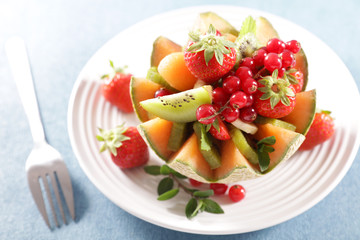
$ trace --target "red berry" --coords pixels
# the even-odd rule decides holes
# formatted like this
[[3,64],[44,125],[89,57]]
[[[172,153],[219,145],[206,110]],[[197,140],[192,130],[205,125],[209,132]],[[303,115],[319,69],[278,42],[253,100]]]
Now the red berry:
[[221,113],[221,115],[225,121],[230,123],[234,121],[239,118],[239,110],[237,109],[235,109],[231,107],[226,107]]
[[202,182],[200,182],[191,178],[189,178],[189,181],[192,186],[197,187],[202,185]]
[[303,87],[304,81],[304,77],[303,73],[299,70],[294,73],[290,73],[290,75],[294,76],[298,82],[297,84],[292,84],[292,85],[294,88],[296,93],[301,92]]
[[211,183],[209,188],[213,190],[215,195],[221,195],[225,194],[226,191],[228,187],[228,185],[220,183]]
[[253,95],[252,94],[248,94],[247,97],[247,102],[245,106],[243,107],[247,107],[252,106],[253,102],[254,102]]
[[290,51],[286,49],[280,54],[280,56],[282,63],[282,67],[285,68],[292,67],[294,66],[296,61],[295,60],[294,54]]
[[249,67],[239,67],[236,72],[235,75],[242,81],[250,77],[251,79],[253,76],[253,74]]
[[295,40],[291,40],[291,41],[286,42],[286,49],[287,49],[293,53],[294,54],[298,53],[300,51],[301,47],[300,43],[299,42]]
[[203,124],[209,124],[213,123],[216,117],[216,112],[214,108],[211,104],[203,104],[197,108],[196,115],[198,121]]
[[212,125],[209,131],[211,135],[215,138],[219,140],[229,140],[231,138],[228,130],[226,126],[222,120],[221,121],[220,117],[217,117],[218,124],[219,130],[218,130]]
[[252,94],[256,92],[258,85],[256,80],[252,78],[246,78],[245,80],[241,82],[241,86],[243,91],[248,94]]
[[229,97],[228,93],[223,89],[225,88],[218,87],[213,90],[212,94],[213,100],[212,98],[213,103],[217,104],[221,105],[219,106],[225,105],[229,98]]
[[282,66],[282,62],[277,53],[268,53],[264,60],[264,64],[265,68],[271,72],[271,73],[276,69],[280,69]]
[[238,108],[238,109],[242,108],[246,105],[247,101],[247,96],[245,92],[241,91],[236,91],[230,98],[230,105],[234,108]]
[[285,72],[286,72],[286,70],[283,66],[282,68],[278,69],[278,77],[281,78],[283,77]]
[[164,96],[172,94],[172,92],[166,89],[162,88],[158,90],[157,90],[154,95],[155,98],[158,97]]
[[238,202],[242,200],[245,197],[246,193],[245,188],[244,190],[243,186],[236,184],[237,185],[233,185],[229,190],[229,198],[234,202]]
[[267,44],[266,48],[269,53],[273,53],[280,54],[284,50],[286,46],[284,42],[281,40],[277,38],[273,38],[268,41]]
[[243,122],[250,123],[254,121],[257,117],[257,114],[254,108],[252,107],[246,107],[242,109],[241,109],[240,113],[240,117],[239,117]]
[[223,82],[223,87],[224,91],[228,94],[231,94],[241,89],[241,83],[240,79],[236,76],[229,76],[225,78]]
[[268,53],[269,52],[267,52],[265,47],[259,49],[254,53],[253,57],[254,63],[256,67],[259,67],[264,65],[264,60]]
[[254,73],[255,70],[256,72],[256,66],[253,58],[247,57],[241,60],[243,61],[240,63],[240,67],[247,67]]

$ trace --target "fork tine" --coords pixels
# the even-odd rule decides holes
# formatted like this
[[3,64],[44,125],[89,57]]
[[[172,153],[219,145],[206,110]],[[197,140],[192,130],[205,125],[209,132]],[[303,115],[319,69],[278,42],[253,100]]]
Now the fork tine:
[[50,204],[51,209],[55,223],[56,227],[59,227],[59,225],[56,214],[52,198],[48,182],[47,175],[46,173],[43,177],[42,175],[44,185],[48,200]]
[[73,220],[75,220],[75,208],[74,204],[73,191],[70,177],[67,169],[65,164],[61,162],[57,166],[56,176],[58,180],[64,196],[66,204],[67,204],[70,214]]
[[63,220],[64,224],[67,224],[64,212],[62,205],[61,198],[60,200],[59,190],[57,184],[57,182],[55,176],[55,172],[51,172],[50,174],[49,172],[49,177],[50,177],[53,188],[55,194],[56,200],[58,204],[60,212],[61,215]]
[[42,195],[42,191],[40,185],[39,178],[41,177],[30,174],[28,174],[28,184],[34,200],[37,206],[37,207],[41,214],[48,227],[51,229],[50,223],[47,215],[45,206],[44,199]]

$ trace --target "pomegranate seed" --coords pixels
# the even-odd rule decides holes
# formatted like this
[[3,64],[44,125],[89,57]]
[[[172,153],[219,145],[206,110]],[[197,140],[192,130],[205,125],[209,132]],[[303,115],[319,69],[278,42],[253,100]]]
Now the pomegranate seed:
[[246,80],[244,79],[251,77],[249,78],[253,77],[253,74],[249,67],[239,67],[236,72],[237,73],[235,73],[238,78],[240,78],[241,81]]
[[234,202],[238,202],[242,200],[245,197],[246,193],[246,192],[243,186],[236,184],[237,185],[233,185],[229,190],[229,198]]
[[196,111],[196,116],[198,121],[203,124],[209,124],[213,123],[216,117],[216,112],[214,108],[211,104],[204,104],[200,106],[199,106]]
[[280,56],[282,63],[282,67],[285,68],[291,67],[295,66],[295,58],[292,52],[286,49],[280,54]]
[[230,105],[234,108],[238,108],[238,109],[242,108],[246,105],[247,101],[247,96],[245,92],[241,91],[236,91],[230,98]]
[[172,92],[166,89],[162,88],[158,90],[157,90],[154,95],[155,98],[158,97],[164,96],[172,94]]
[[221,113],[221,115],[224,119],[225,121],[230,123],[234,121],[239,118],[239,110],[237,109],[235,109],[231,107],[226,107]]
[[221,105],[219,106],[225,105],[229,98],[229,96],[227,92],[222,87],[218,87],[214,89],[212,93],[213,101],[215,103]]
[[267,52],[265,47],[262,48],[258,49],[253,56],[254,63],[256,67],[260,67],[264,65],[264,60],[266,56],[269,53]]
[[241,82],[242,88],[243,91],[248,94],[252,94],[256,92],[258,85],[256,80],[252,78],[246,78],[248,79],[244,79],[246,80]]
[[231,94],[241,89],[241,83],[240,79],[236,76],[229,76],[225,78],[223,82],[223,88],[226,93]]
[[219,183],[211,183],[210,185],[210,189],[212,189],[213,190],[215,195],[221,195],[225,194],[226,191],[228,187],[228,185]]
[[300,51],[301,47],[300,43],[299,42],[295,40],[291,40],[291,41],[286,42],[286,49],[287,49],[293,53],[294,54],[298,53]]
[[267,44],[266,48],[269,53],[275,53],[279,54],[283,52],[286,47],[286,44],[281,40],[277,38],[273,38],[268,41]]
[[254,121],[256,119],[257,115],[257,114],[254,108],[252,107],[246,107],[242,109],[241,109],[240,113],[240,117],[239,117],[243,122],[250,123]]
[[276,69],[280,69],[282,67],[282,63],[280,58],[279,57],[277,53],[268,53],[264,60],[264,64],[265,68],[271,72],[271,73]]

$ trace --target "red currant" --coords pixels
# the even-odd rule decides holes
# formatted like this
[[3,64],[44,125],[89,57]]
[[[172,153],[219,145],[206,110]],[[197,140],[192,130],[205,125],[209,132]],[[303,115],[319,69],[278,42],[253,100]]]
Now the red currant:
[[295,59],[294,54],[290,51],[286,49],[280,54],[280,57],[282,61],[282,67],[284,68],[293,67],[295,64]]
[[228,185],[219,183],[211,183],[210,185],[210,189],[212,189],[213,190],[215,195],[221,195],[225,194],[226,191],[228,187]]
[[252,105],[254,101],[253,95],[252,94],[248,94],[247,97],[247,101],[244,107],[247,107],[252,106]]
[[245,80],[241,82],[241,86],[243,91],[248,94],[252,94],[256,92],[258,85],[256,80],[252,78],[249,78],[245,79]]
[[240,79],[236,76],[229,76],[225,78],[223,82],[223,87],[224,91],[228,94],[231,94],[241,89],[241,83]]
[[265,47],[259,49],[254,53],[253,57],[254,63],[256,67],[259,67],[264,65],[264,60],[266,56],[269,53],[267,52]]
[[254,71],[256,71],[256,68],[255,63],[253,58],[247,57],[241,60],[243,61],[240,64],[240,66],[244,67],[248,67],[254,74]]
[[280,69],[282,67],[282,63],[280,58],[279,57],[277,53],[268,53],[264,60],[264,64],[265,68],[271,72],[271,73],[276,69]]
[[247,96],[245,92],[241,91],[236,91],[230,98],[230,104],[233,108],[237,108],[238,109],[242,108],[246,105],[247,101]]
[[278,69],[278,77],[281,78],[283,77],[286,70],[283,66],[282,68]]
[[245,197],[246,193],[246,192],[243,186],[236,184],[237,185],[233,185],[229,190],[229,198],[234,202],[238,202],[242,200]]
[[229,96],[227,92],[222,87],[218,87],[213,90],[212,95],[213,99],[212,100],[213,102],[220,105],[220,106],[225,105],[229,98]]
[[287,49],[293,53],[294,54],[298,53],[300,51],[301,47],[300,43],[299,42],[295,40],[291,40],[291,41],[286,42],[286,49]]
[[250,123],[254,121],[257,117],[257,114],[254,108],[252,107],[243,107],[245,108],[241,109],[240,113],[240,117],[239,117],[243,122]]
[[280,54],[285,49],[286,45],[283,41],[277,38],[273,38],[268,41],[267,44],[266,48],[269,53],[275,53]]
[[160,88],[162,89],[157,90],[154,95],[155,98],[168,95],[172,94],[172,92],[164,88]]
[[202,185],[202,182],[200,182],[191,178],[189,178],[189,181],[192,186],[197,187]]
[[212,105],[210,104],[204,104],[200,106],[199,106],[196,111],[196,117],[199,122],[203,124],[209,124],[213,123],[216,117],[216,111]]
[[221,115],[225,121],[230,123],[234,121],[239,118],[239,110],[237,109],[235,109],[231,107],[226,107],[221,113]]
[[238,78],[240,78],[241,81],[246,80],[244,79],[251,77],[249,78],[253,77],[253,74],[249,67],[243,67],[243,66],[238,68],[235,74]]

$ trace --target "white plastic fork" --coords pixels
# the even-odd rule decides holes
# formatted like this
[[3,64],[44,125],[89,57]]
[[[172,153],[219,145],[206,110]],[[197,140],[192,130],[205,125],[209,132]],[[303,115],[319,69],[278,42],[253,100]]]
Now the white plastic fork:
[[[38,105],[26,49],[24,41],[18,37],[12,37],[5,43],[5,48],[16,85],[29,122],[32,135],[34,142],[34,146],[26,162],[25,169],[27,173],[28,184],[34,200],[38,208],[48,227],[52,229],[46,209],[45,201],[43,195],[43,191],[40,182],[42,182],[43,188],[46,193],[47,198],[54,220],[55,225],[58,227],[60,226],[56,213],[54,201],[52,195],[55,195],[56,202],[64,224],[67,224],[63,205],[60,196],[59,185],[62,191],[63,196],[72,219],[75,219],[75,213],[73,193],[71,181],[67,168],[59,152],[47,143],[39,112]],[[51,192],[51,184],[53,190]]]

